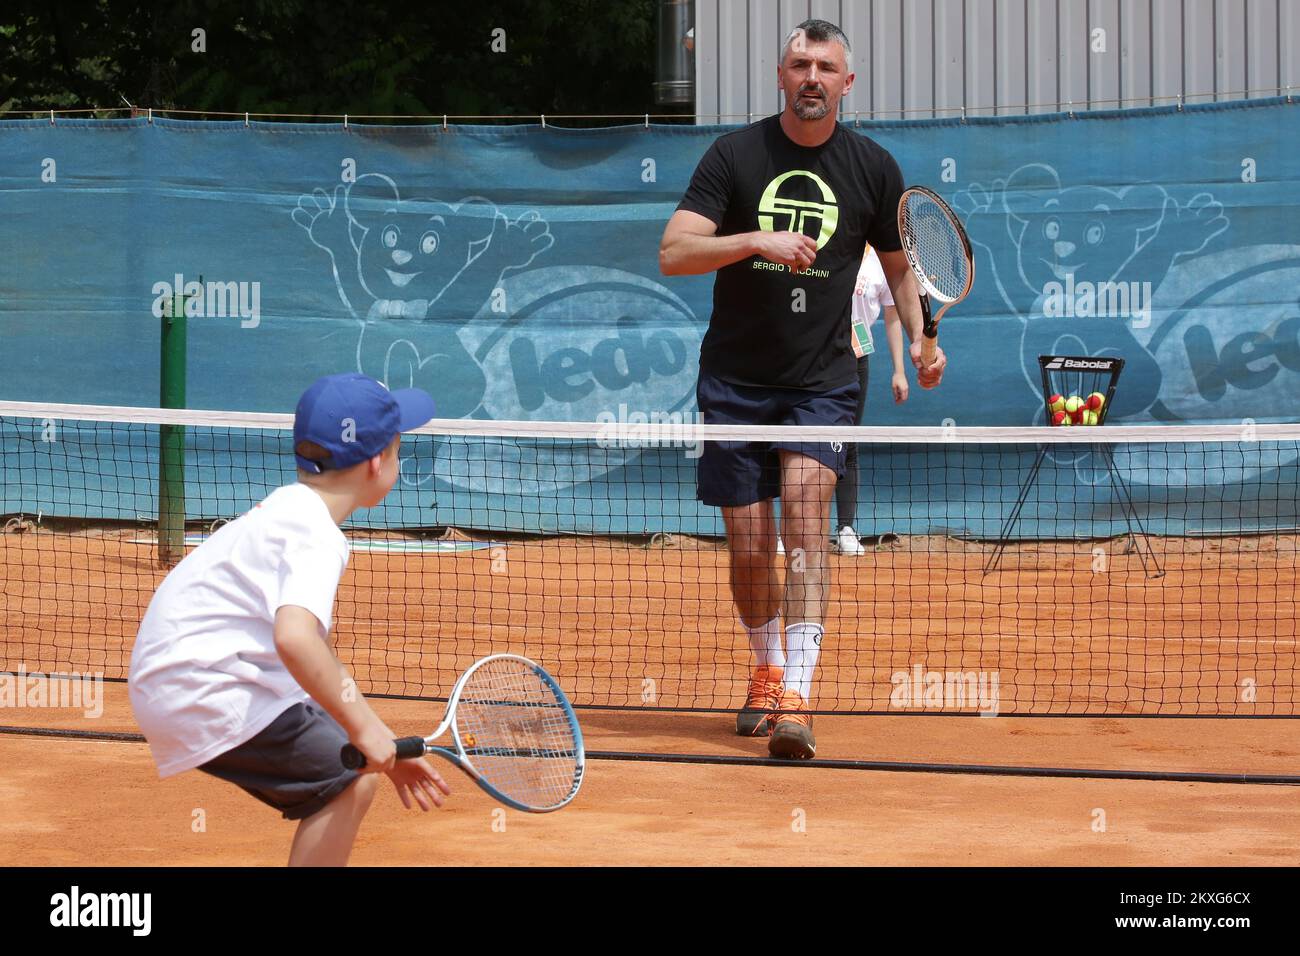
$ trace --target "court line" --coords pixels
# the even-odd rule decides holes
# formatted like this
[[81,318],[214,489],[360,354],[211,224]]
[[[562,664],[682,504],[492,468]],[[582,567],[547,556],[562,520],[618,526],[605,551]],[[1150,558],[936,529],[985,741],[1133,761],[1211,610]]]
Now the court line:
[[[1122,780],[1161,782],[1196,782],[1230,784],[1300,786],[1300,775],[1216,773],[1212,772],[1111,770],[1087,768],[1042,767],[823,759],[798,761],[746,756],[625,751],[589,751],[584,755],[589,759],[628,762],[652,762],[682,764],[776,767],[787,769],[829,769],[886,772],[963,774],[967,775]],[[0,726],[0,734],[133,743],[146,743],[142,734]]]

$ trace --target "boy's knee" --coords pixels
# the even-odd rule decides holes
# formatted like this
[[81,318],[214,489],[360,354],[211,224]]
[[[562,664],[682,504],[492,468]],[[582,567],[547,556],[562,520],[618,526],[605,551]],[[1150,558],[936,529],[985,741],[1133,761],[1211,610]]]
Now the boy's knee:
[[360,775],[352,786],[355,795],[355,799],[362,800],[368,805],[373,800],[381,785],[383,775],[379,773],[366,773]]

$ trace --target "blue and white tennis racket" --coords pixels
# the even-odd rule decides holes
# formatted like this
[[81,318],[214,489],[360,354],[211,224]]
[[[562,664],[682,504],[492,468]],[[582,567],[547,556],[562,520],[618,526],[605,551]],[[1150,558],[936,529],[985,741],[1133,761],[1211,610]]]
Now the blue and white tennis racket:
[[[433,753],[448,759],[473,779],[484,791],[508,806],[527,812],[547,812],[561,809],[575,797],[583,780],[585,754],[580,726],[572,706],[555,680],[537,663],[518,655],[498,654],[480,659],[468,668],[453,687],[442,722],[430,736],[396,739],[397,759],[410,759]],[[360,769],[367,763],[363,754],[350,743],[342,748],[341,759],[347,769]],[[455,750],[433,745],[450,728]]]

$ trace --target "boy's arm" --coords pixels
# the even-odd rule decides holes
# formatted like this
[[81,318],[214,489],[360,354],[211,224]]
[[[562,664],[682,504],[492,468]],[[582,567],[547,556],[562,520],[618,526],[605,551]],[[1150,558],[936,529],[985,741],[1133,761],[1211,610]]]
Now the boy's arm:
[[313,613],[297,605],[284,605],[277,610],[274,623],[274,637],[276,649],[287,669],[309,695],[343,727],[352,743],[367,757],[367,770],[392,771],[396,759],[392,733],[375,713],[320,634],[321,625]]

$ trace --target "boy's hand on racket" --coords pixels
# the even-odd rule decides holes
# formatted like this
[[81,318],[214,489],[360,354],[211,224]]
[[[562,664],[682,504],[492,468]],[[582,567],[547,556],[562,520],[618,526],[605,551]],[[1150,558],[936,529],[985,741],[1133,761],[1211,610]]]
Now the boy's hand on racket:
[[905,372],[900,370],[893,374],[891,384],[893,393],[896,404],[901,404],[907,400],[909,392],[909,386]]
[[809,267],[815,262],[817,246],[815,240],[801,233],[784,231],[782,232],[759,232],[757,242],[758,254],[769,261],[780,263],[792,268],[801,270]]
[[941,381],[946,365],[946,356],[941,348],[936,347],[935,362],[929,366],[923,365],[922,356],[922,344],[918,337],[918,341],[912,342],[909,350],[912,362],[918,373],[918,381],[922,388],[931,389],[937,386]]
[[397,763],[393,733],[380,721],[372,720],[367,727],[349,741],[366,757],[366,764],[358,771],[362,773],[385,772],[392,770]]
[[405,808],[412,809],[412,799],[426,812],[436,806],[440,808],[443,804],[443,795],[450,795],[451,791],[450,787],[424,757],[397,761],[394,767],[387,771],[388,778],[392,781]]

